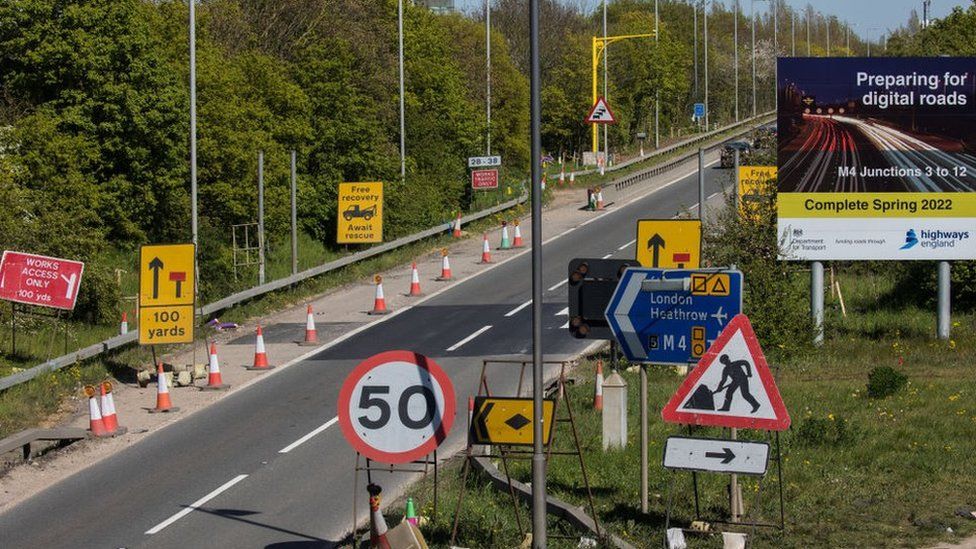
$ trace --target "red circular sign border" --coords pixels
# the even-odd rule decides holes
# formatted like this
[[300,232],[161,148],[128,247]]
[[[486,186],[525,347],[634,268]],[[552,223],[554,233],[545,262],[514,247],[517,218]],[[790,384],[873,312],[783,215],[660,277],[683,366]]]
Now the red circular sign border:
[[[338,414],[339,424],[345,438],[356,451],[374,461],[393,464],[407,463],[432,453],[448,435],[452,426],[456,411],[456,396],[450,379],[440,366],[430,358],[413,351],[395,350],[376,354],[360,362],[346,378],[340,390],[338,401]],[[426,370],[438,383],[444,393],[444,412],[441,417],[440,435],[436,434],[423,444],[410,451],[394,453],[386,452],[374,448],[360,438],[353,426],[348,412],[353,390],[360,379],[376,367],[390,362],[408,362]]]

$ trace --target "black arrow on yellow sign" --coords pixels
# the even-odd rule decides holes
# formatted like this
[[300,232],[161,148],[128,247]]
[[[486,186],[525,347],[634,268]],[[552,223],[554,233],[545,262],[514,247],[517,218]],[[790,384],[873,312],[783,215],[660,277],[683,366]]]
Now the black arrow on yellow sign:
[[[470,440],[472,444],[525,445],[533,445],[534,434],[531,428],[534,404],[532,399],[505,397],[476,397],[472,417]],[[555,407],[553,400],[544,400],[543,405],[543,437],[547,445],[550,439]]]

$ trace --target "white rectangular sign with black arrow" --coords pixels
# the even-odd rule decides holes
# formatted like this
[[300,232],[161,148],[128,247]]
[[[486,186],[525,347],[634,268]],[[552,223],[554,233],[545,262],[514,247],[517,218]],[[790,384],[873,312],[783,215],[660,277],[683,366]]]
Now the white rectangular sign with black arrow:
[[764,442],[713,439],[672,436],[667,439],[664,452],[663,467],[673,469],[763,476],[766,472],[769,454],[769,444]]

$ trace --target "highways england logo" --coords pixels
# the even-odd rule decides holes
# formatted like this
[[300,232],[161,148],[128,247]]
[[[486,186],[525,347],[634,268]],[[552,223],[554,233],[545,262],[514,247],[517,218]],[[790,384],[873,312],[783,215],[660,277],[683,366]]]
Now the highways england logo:
[[951,248],[955,247],[957,243],[969,239],[971,235],[970,231],[955,231],[929,230],[923,229],[916,232],[914,229],[910,229],[906,232],[905,243],[900,249],[905,250],[918,246],[922,248],[932,249]]

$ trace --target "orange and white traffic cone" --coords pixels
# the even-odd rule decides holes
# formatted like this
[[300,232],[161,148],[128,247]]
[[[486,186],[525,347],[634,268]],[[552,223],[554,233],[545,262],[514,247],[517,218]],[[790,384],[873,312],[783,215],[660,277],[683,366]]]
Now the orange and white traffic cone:
[[274,366],[269,365],[263,334],[262,327],[257,324],[256,332],[255,354],[253,364],[250,366],[245,366],[245,369],[250,370],[257,370],[261,371],[273,369]]
[[367,489],[369,494],[370,516],[370,545],[371,549],[391,549],[391,545],[387,539],[387,534],[388,528],[380,509],[381,503],[381,487],[375,484],[368,484]]
[[459,238],[462,236],[461,225],[461,212],[459,211],[454,223],[453,228],[452,234],[454,238]]
[[368,313],[372,315],[378,315],[387,314],[390,312],[386,305],[382,282],[382,278],[379,274],[374,277],[375,283],[375,294],[373,310]]
[[491,263],[491,251],[487,233],[484,233],[483,244],[483,248],[482,257],[480,263],[483,264]]
[[119,426],[116,409],[114,403],[114,397],[112,391],[113,387],[111,382],[106,380],[101,385],[101,408],[103,420],[105,428],[109,435],[120,435],[125,433],[127,429]]
[[127,312],[123,310],[120,326],[120,335],[125,335],[128,331]]
[[157,363],[157,402],[155,408],[148,411],[151,413],[162,413],[177,412],[180,408],[172,406],[166,375],[163,370],[162,362]]
[[565,182],[565,169],[566,168],[562,167],[560,172],[559,179],[559,185],[562,186]]
[[596,410],[602,410],[603,406],[603,385],[604,381],[603,374],[603,365],[602,360],[598,360],[597,365],[594,396],[593,407]]
[[575,182],[575,172],[570,172],[569,181],[570,185],[573,185]]
[[517,248],[525,247],[524,246],[523,240],[520,228],[520,223],[517,219],[513,222],[514,226],[514,237],[512,247]]
[[602,193],[602,188],[598,187],[596,193],[596,210],[603,210],[605,205]]
[[435,280],[439,281],[449,281],[452,279],[452,275],[448,252],[447,247],[442,250],[442,272],[440,276]]
[[412,263],[411,279],[411,283],[409,292],[408,296],[423,296],[420,286],[419,274],[417,267],[416,262]]
[[90,430],[91,437],[101,437],[110,436],[111,433],[107,430],[96,397],[96,389],[90,385],[84,386],[84,391],[89,400]]
[[208,376],[208,382],[206,386],[201,386],[200,390],[223,390],[228,389],[231,385],[223,383],[221,373],[219,368],[219,364],[215,342],[211,342],[209,353]]
[[299,342],[299,345],[306,346],[311,346],[318,345],[317,334],[312,307],[309,303],[307,306],[305,334],[303,341]]
[[499,249],[509,249],[512,247],[508,231],[507,222],[503,220],[502,224],[501,241]]

